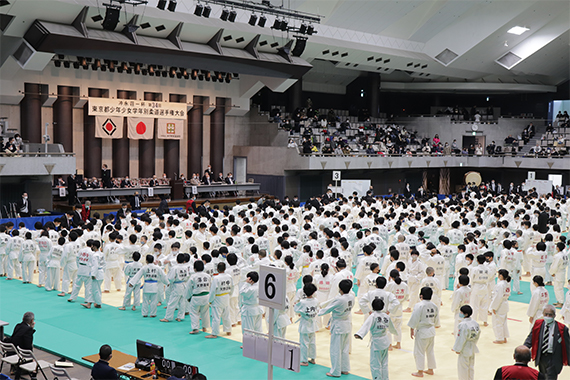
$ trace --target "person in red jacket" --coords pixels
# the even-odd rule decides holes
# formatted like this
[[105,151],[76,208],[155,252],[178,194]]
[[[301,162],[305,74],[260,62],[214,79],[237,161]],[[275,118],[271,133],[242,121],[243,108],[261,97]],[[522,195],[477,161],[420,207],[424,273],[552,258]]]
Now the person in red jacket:
[[494,380],[545,380],[546,376],[543,374],[532,368],[528,367],[528,363],[531,359],[531,350],[527,347],[525,345],[516,347],[514,353],[515,364],[513,365],[500,367],[495,374]]
[[543,310],[543,318],[536,320],[529,334],[524,343],[525,346],[531,349],[532,357],[539,369],[539,372],[545,374],[547,380],[556,380],[564,366],[568,366],[570,361],[570,339],[568,329],[563,323],[555,321],[556,311],[554,305],[546,305]]

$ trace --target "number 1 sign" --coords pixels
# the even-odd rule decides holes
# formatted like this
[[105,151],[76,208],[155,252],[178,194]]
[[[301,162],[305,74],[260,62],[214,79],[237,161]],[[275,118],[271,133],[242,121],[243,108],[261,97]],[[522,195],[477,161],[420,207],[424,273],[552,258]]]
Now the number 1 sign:
[[265,306],[280,310],[286,309],[286,270],[280,268],[268,266],[260,266],[259,277],[259,304]]

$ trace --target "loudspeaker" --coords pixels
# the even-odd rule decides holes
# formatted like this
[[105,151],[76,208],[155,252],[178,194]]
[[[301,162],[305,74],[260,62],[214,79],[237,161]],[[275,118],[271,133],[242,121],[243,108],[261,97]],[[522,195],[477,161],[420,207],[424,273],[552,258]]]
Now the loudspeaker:
[[292,55],[295,57],[300,57],[304,51],[306,46],[306,40],[304,39],[297,39],[295,46],[292,51]]
[[103,21],[102,25],[104,30],[114,31],[119,21],[120,13],[120,8],[113,8],[107,7],[104,21]]

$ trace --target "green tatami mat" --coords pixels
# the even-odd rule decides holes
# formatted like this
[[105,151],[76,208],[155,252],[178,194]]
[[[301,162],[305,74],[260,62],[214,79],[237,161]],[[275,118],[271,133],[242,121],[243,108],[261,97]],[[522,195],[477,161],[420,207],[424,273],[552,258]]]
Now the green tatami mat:
[[[27,311],[35,312],[36,319],[34,345],[81,362],[81,357],[97,353],[101,345],[109,344],[112,348],[136,356],[136,339],[141,339],[163,346],[167,358],[194,365],[211,380],[241,380],[262,379],[267,377],[267,364],[243,357],[239,342],[221,338],[213,340],[205,339],[205,334],[194,336],[187,334],[190,330],[190,322],[188,317],[184,322],[159,323],[158,318],[142,318],[140,311],[120,311],[115,307],[104,305],[102,309],[85,309],[80,306],[82,298],[73,303],[66,302],[68,297],[58,297],[56,292],[48,292],[33,285],[23,285],[21,281],[0,279],[0,319],[11,324],[4,329],[10,335],[15,325],[20,322],[23,314]],[[301,367],[301,373],[295,373],[274,367],[274,379],[327,379],[326,373],[330,368],[319,365],[311,365],[307,367]],[[364,378],[349,374],[342,379],[362,379]],[[350,360],[358,360],[353,356]]]

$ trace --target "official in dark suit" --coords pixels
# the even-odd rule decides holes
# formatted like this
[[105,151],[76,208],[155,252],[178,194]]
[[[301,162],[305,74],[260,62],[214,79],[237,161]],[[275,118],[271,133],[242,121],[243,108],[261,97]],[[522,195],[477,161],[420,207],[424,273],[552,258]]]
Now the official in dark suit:
[[114,380],[119,379],[116,370],[109,365],[109,361],[111,360],[112,356],[112,348],[108,345],[102,345],[99,352],[100,360],[96,363],[95,363],[92,369],[91,374],[93,380]]
[[136,190],[134,195],[130,197],[130,203],[132,210],[140,210],[142,205],[143,199],[141,195]]
[[35,315],[31,312],[26,312],[23,316],[22,322],[17,324],[14,329],[13,333],[10,340],[15,346],[19,348],[33,350],[33,335],[35,332]]
[[196,213],[201,216],[205,217],[209,217],[209,208],[210,204],[209,200],[205,200],[201,205],[196,208]]
[[545,374],[547,380],[556,380],[564,365],[568,366],[570,361],[570,339],[568,329],[564,324],[554,320],[556,315],[556,308],[551,305],[545,305],[543,312],[543,319],[536,320],[532,328],[530,333],[523,344],[531,349],[532,357],[535,361],[535,365],[539,367],[539,372]]
[[543,206],[541,206],[539,210],[540,210],[540,214],[539,214],[537,222],[538,226],[538,231],[542,234],[544,234],[548,232],[548,223],[549,215],[545,210]]
[[103,164],[102,169],[102,177],[103,187],[106,188],[112,188],[111,175],[111,171],[106,164]]
[[296,194],[293,198],[293,199],[290,203],[291,206],[294,207],[299,207],[300,205],[300,201],[297,195]]
[[403,192],[404,197],[408,199],[411,198],[412,194],[411,191],[410,186],[407,182]]
[[157,213],[164,214],[166,213],[170,213],[169,207],[168,205],[168,201],[166,197],[165,197],[163,198],[162,198],[159,204],[159,206],[157,210]]
[[22,197],[18,203],[17,206],[18,213],[19,213],[21,217],[29,217],[31,213],[31,208],[27,193],[25,191],[22,195]]
[[74,174],[72,174],[67,177],[67,182],[66,180],[67,185],[68,197],[68,201],[69,205],[73,205],[75,202],[76,195],[77,191],[77,185]]
[[123,188],[129,188],[133,187],[133,186],[128,176],[126,176],[121,182],[120,187]]

